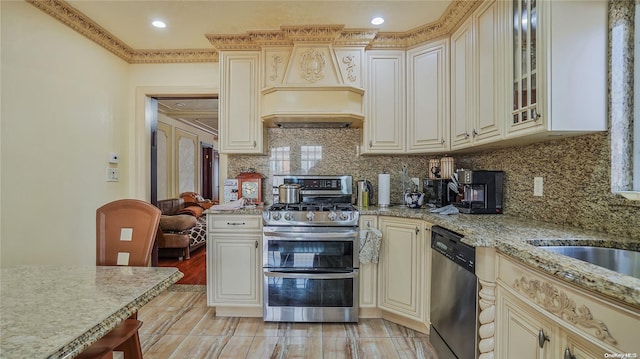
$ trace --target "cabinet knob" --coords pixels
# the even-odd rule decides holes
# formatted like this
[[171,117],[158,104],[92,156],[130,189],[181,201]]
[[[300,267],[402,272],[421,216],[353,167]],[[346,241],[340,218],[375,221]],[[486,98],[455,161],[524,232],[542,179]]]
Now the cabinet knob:
[[256,147],[257,145],[256,141],[253,141],[253,147]]
[[445,141],[443,137],[441,140],[441,145],[444,145],[445,143]]
[[472,132],[473,137],[475,138],[478,134],[478,133],[475,128],[474,128]]
[[416,226],[415,231],[416,235],[420,234],[419,233],[419,227]]
[[259,244],[257,240],[255,242],[255,248],[257,249]]
[[370,139],[369,144],[370,149],[372,146],[372,142]]
[[572,354],[570,349],[568,348],[566,348],[564,352],[564,356],[563,359],[577,359],[575,355]]
[[543,329],[541,329],[539,330],[538,339],[538,343],[540,348],[543,348],[545,343],[545,342],[550,341],[550,338],[544,333]]
[[465,131],[464,135],[466,140],[468,137],[469,139],[469,135],[470,136],[468,132]]

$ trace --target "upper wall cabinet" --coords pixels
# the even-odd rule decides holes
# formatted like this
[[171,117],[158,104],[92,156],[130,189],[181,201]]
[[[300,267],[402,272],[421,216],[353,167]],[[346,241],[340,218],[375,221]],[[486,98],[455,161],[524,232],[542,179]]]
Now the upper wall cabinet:
[[219,114],[219,137],[220,153],[239,154],[263,154],[265,146],[263,125],[260,116],[259,107],[260,51],[220,51],[220,78],[221,84],[219,98],[220,107]]
[[506,60],[507,71],[512,74],[510,86],[512,90],[513,105],[507,128],[507,138],[550,131],[572,134],[606,130],[607,68],[607,1],[553,1],[515,0],[508,3],[508,25],[513,34]]
[[503,77],[504,67],[502,63],[504,48],[502,44],[507,38],[503,38],[505,19],[500,12],[504,6],[502,2],[494,1],[489,1],[482,4],[462,25],[451,37],[451,84],[452,88],[451,111],[451,149],[460,149],[485,143],[497,141],[503,137],[503,125],[504,111],[499,111],[507,105],[500,101],[503,88],[500,81]]
[[450,112],[449,81],[449,39],[436,41],[407,51],[407,83],[406,106],[407,110],[406,121],[406,153],[414,153],[441,152],[449,149],[449,116]]
[[378,154],[404,153],[405,147],[405,50],[374,50],[366,52],[365,111],[365,119],[363,134],[363,153]]

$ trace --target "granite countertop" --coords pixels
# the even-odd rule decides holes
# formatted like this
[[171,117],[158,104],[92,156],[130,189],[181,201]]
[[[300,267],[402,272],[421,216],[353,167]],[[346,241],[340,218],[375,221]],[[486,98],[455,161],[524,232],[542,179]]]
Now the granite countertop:
[[[384,210],[370,205],[367,209],[360,209],[360,215],[372,215],[419,219],[464,235],[463,242],[476,247],[494,247],[499,251],[521,262],[555,277],[591,291],[616,300],[640,311],[640,279],[625,275],[582,261],[538,248],[530,243],[541,245],[588,245],[618,248],[640,251],[640,238],[626,239],[603,233],[504,215],[470,215],[466,214],[448,215],[435,214],[426,209],[411,209],[406,207],[394,206]],[[227,211],[207,211],[212,214],[230,214],[261,215],[264,207],[258,207]]]
[[31,265],[0,268],[0,358],[67,358],[74,357],[111,330],[119,323],[140,309],[145,304],[180,279],[184,275],[175,268],[143,267],[118,267]]
[[538,248],[530,243],[541,245],[587,245],[627,249],[640,251],[640,239],[626,239],[604,233],[563,226],[505,215],[470,215],[466,214],[446,215],[430,213],[428,209],[412,209],[404,207],[393,207],[384,210],[371,206],[364,210],[360,210],[360,215],[373,215],[420,219],[464,235],[463,242],[476,247],[494,247],[500,252],[562,280],[572,283],[578,286],[603,295],[640,310],[640,279],[625,275],[582,261]]

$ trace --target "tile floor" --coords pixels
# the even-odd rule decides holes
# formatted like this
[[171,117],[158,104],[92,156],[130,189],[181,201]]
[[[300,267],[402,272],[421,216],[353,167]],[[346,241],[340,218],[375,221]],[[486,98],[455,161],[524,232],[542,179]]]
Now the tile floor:
[[361,319],[358,324],[326,323],[266,323],[260,318],[216,317],[214,310],[206,305],[206,294],[201,291],[170,291],[165,292],[143,307],[139,312],[139,317],[144,323],[140,331],[142,349],[145,359],[163,358],[279,358],[385,358],[437,358],[426,335],[382,319]]

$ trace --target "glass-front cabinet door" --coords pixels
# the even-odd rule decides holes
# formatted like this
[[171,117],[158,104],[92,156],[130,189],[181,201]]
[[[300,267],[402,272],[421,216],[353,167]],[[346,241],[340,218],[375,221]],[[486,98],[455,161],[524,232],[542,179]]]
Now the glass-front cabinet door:
[[512,6],[513,22],[513,104],[511,124],[510,128],[519,127],[523,124],[534,122],[538,120],[540,116],[538,109],[537,78],[537,53],[536,49],[537,43],[538,31],[537,0],[513,0]]

